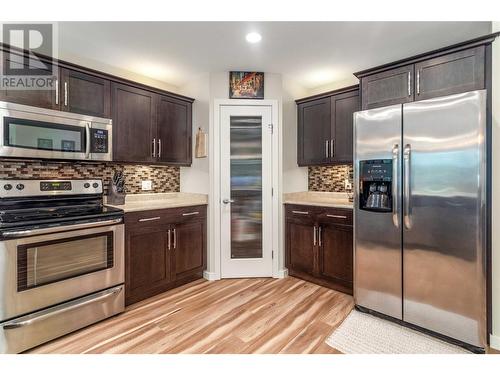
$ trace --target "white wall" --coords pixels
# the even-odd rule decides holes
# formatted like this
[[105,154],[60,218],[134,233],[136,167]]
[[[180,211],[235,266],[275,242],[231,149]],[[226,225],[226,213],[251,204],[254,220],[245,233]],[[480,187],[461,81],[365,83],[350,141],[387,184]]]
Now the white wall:
[[[492,335],[490,338],[490,343],[491,347],[500,350],[500,199],[498,194],[500,193],[500,40],[497,38],[493,43],[492,60],[493,64],[492,69],[492,125],[493,129],[492,146],[492,227],[492,293],[493,297],[492,304]],[[500,22],[492,22],[492,32],[496,32],[500,31]]]
[[298,167],[297,162],[297,110],[295,100],[309,95],[307,89],[297,84],[291,77],[282,76],[282,87],[283,139],[283,189],[282,193],[304,191],[308,191],[308,167]]
[[179,93],[196,99],[193,104],[193,135],[192,139],[193,151],[192,167],[181,167],[180,172],[180,186],[181,192],[201,193],[205,194],[209,194],[209,161],[208,157],[204,158],[194,158],[196,134],[200,127],[210,136],[209,132],[210,78],[210,74],[206,73],[195,78],[188,84],[179,88]]
[[93,69],[122,78],[137,82],[142,84],[151,86],[160,89],[176,93],[180,93],[179,88],[176,86],[163,81],[160,81],[146,76],[113,66],[104,63],[100,61],[93,60],[80,55],[75,55],[66,51],[60,51],[58,58],[69,62],[87,67]]
[[350,75],[350,76],[342,80],[337,81],[328,83],[308,90],[307,96],[315,95],[318,94],[330,91],[349,86],[354,85],[359,83],[359,81],[354,75]]

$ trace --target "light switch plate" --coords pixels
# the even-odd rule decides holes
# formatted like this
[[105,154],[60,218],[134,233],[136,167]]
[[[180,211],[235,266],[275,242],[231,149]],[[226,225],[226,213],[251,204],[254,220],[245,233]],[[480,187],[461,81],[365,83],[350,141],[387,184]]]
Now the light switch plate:
[[143,180],[142,183],[142,190],[145,191],[152,190],[152,181],[150,180]]

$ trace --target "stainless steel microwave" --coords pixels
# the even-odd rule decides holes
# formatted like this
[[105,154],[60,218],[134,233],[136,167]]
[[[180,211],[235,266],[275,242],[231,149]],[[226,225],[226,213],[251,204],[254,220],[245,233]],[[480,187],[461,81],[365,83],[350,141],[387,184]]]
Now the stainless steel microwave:
[[0,101],[0,157],[7,157],[85,160],[112,161],[112,120],[65,112],[11,103]]

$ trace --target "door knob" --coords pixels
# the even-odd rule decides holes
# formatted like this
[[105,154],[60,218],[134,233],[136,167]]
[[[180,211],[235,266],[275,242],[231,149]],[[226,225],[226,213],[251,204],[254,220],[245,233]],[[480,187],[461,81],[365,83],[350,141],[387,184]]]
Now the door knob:
[[235,201],[231,199],[224,199],[223,202],[225,204],[234,203]]

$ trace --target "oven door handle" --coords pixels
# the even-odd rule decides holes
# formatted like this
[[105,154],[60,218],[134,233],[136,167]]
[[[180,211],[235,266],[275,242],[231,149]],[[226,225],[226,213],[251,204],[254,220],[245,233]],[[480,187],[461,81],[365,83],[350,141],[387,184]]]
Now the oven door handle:
[[111,289],[95,294],[71,302],[65,303],[63,305],[50,308],[48,310],[35,313],[29,315],[25,318],[19,318],[6,323],[2,326],[4,330],[21,328],[62,313],[94,303],[104,300],[122,291],[123,287],[121,285]]
[[85,223],[70,225],[64,225],[59,227],[55,227],[38,229],[29,230],[13,231],[7,231],[2,233],[3,237],[8,238],[16,238],[25,236],[29,236],[45,234],[49,234],[58,232],[62,232],[72,230],[89,228],[101,226],[106,226],[121,223],[122,219],[120,218],[115,219],[100,221]]

